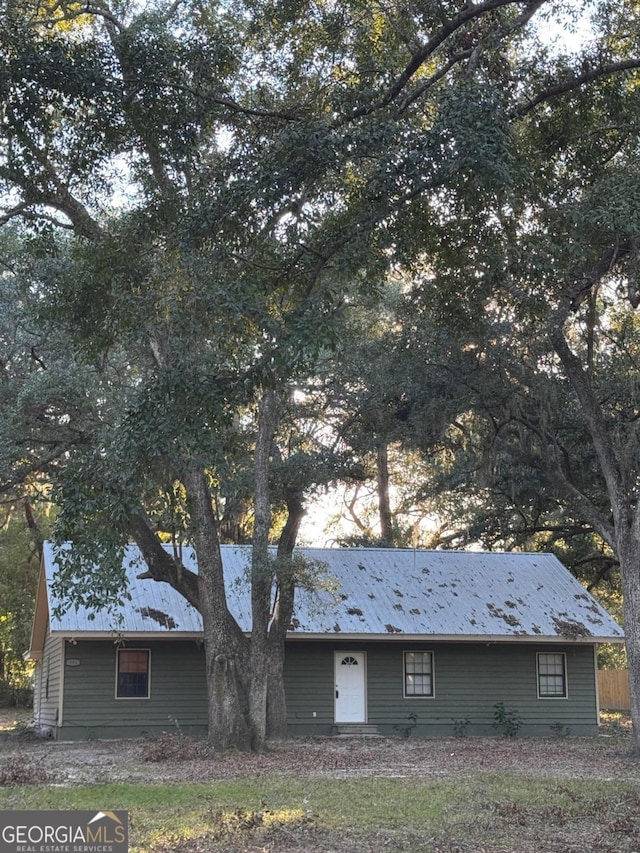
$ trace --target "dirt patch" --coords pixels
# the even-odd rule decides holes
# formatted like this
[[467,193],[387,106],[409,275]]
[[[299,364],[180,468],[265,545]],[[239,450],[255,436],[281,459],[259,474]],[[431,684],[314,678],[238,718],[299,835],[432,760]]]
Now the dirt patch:
[[[369,737],[292,739],[272,745],[266,754],[214,754],[205,740],[174,734],[148,739],[55,742],[36,739],[23,722],[9,727],[0,715],[0,785],[20,786],[33,784],[71,786],[117,782],[147,783],[198,782],[290,776],[305,779],[370,779],[452,783],[466,792],[463,800],[445,811],[438,827],[427,839],[399,821],[372,826],[366,836],[341,824],[330,828],[310,811],[282,822],[264,804],[264,811],[207,812],[195,838],[165,836],[142,848],[149,853],[348,853],[395,853],[585,853],[637,853],[640,849],[640,763],[630,758],[631,740],[629,729],[616,723],[596,738],[405,738]],[[508,781],[504,795],[497,796],[491,779],[505,776],[544,780],[545,797],[520,800]],[[573,780],[625,783],[594,790],[573,785]],[[460,807],[469,800],[473,808]]]
[[60,785],[101,784],[112,782],[174,782],[205,781],[274,774],[307,777],[355,778],[365,776],[436,779],[454,777],[462,772],[500,773],[509,772],[529,778],[617,780],[640,782],[640,763],[630,758],[631,739],[627,730],[618,729],[597,738],[451,738],[407,739],[395,737],[301,738],[274,743],[268,752],[260,755],[239,753],[217,754],[210,751],[206,740],[171,734],[159,738],[71,742],[39,740],[22,727],[14,733],[0,732],[0,776],[7,767],[33,768],[34,781]]

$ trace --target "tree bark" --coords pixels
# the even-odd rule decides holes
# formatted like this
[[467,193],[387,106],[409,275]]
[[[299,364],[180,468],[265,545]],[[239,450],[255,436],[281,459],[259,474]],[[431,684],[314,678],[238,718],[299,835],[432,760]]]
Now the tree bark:
[[254,528],[252,553],[251,590],[252,620],[250,651],[250,679],[249,714],[251,729],[251,746],[254,751],[262,751],[266,746],[267,723],[267,696],[270,666],[269,655],[269,628],[273,582],[273,570],[269,550],[269,535],[271,523],[271,512],[269,478],[271,450],[280,415],[280,402],[277,392],[272,389],[266,389],[261,400],[258,418],[258,433],[254,458]]
[[381,443],[377,448],[377,483],[379,516],[381,536],[382,541],[390,546],[393,544],[392,514],[390,505],[389,484],[388,451],[388,447],[386,443]]
[[[558,309],[550,327],[549,337],[580,404],[597,455],[599,467],[605,480],[612,515],[613,525],[608,520],[598,525],[599,513],[592,513],[595,529],[612,547],[620,565],[625,621],[625,635],[630,687],[631,713],[633,728],[633,754],[640,757],[640,507],[629,484],[636,481],[630,475],[628,462],[617,453],[615,443],[605,420],[600,403],[593,389],[588,371],[570,348],[564,333],[563,326],[571,310],[566,303]],[[581,495],[582,502],[588,499]]]
[[183,479],[190,507],[198,569],[200,607],[203,623],[207,686],[209,737],[215,749],[220,751],[231,749],[248,750],[252,748],[252,738],[249,709],[249,642],[228,609],[218,531],[211,503],[211,498],[204,471],[188,462],[183,473]]
[[636,758],[640,758],[640,536],[636,524],[633,528],[618,532],[618,540],[617,555],[620,567],[623,597],[625,623],[624,627],[626,644],[629,682],[633,743],[632,752]]
[[139,575],[140,578],[150,578],[155,581],[168,583],[182,595],[194,607],[199,611],[201,610],[199,576],[185,567],[164,550],[149,521],[141,512],[132,516],[129,520],[129,531],[138,546],[147,566],[147,571]]
[[220,540],[222,544],[250,544],[251,538],[247,531],[247,520],[250,507],[250,500],[241,494],[237,493],[226,496],[224,512],[219,524]]
[[292,561],[292,557],[300,525],[305,512],[302,492],[291,488],[285,495],[287,510],[287,519],[279,540],[277,552],[276,585],[276,592],[268,639],[269,646],[267,708],[267,736],[271,739],[283,739],[287,733],[287,718],[286,695],[284,679],[285,643],[293,613],[296,580]]

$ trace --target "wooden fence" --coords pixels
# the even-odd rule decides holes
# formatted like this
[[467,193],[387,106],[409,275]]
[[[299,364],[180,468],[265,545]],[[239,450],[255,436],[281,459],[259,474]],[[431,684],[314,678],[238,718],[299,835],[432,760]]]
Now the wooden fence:
[[600,707],[604,710],[630,710],[630,703],[628,675],[627,670],[598,670],[598,679]]

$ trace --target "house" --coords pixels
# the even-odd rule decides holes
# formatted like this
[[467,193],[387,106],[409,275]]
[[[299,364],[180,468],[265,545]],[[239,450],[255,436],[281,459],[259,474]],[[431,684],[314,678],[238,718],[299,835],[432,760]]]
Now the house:
[[[597,732],[598,710],[596,648],[602,642],[624,642],[621,628],[553,555],[538,553],[489,553],[379,549],[301,549],[316,575],[314,590],[299,589],[286,646],[285,676],[289,730],[292,735],[328,735],[337,731],[375,731],[389,735],[411,730],[414,735],[495,734],[496,704],[502,703],[521,725],[519,734],[546,735],[552,730],[587,736]],[[186,733],[206,731],[206,692],[200,614],[168,585],[137,577],[144,569],[136,547],[128,547],[125,558],[131,593],[115,622],[112,614],[71,608],[60,616],[51,583],[56,571],[56,550],[45,544],[29,657],[35,660],[35,723],[40,731],[55,738],[69,739],[151,735],[176,726]],[[222,550],[230,607],[243,630],[250,631],[248,571],[250,549],[226,545]],[[194,553],[185,547],[182,561],[196,571]]]

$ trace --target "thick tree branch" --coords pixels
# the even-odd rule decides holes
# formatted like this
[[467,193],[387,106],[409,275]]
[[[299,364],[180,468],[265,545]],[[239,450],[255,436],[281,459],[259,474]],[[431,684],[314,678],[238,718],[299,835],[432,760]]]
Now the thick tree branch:
[[[475,4],[471,2],[467,3],[460,12],[448,21],[423,45],[414,52],[411,59],[381,99],[371,105],[352,111],[345,120],[351,120],[369,115],[378,110],[393,103],[404,90],[409,82],[436,51],[440,47],[457,31],[470,22],[482,17],[498,9],[508,6],[521,5],[521,0],[486,0],[486,2]],[[527,10],[532,6],[536,9],[549,0],[537,0],[526,5]]]
[[94,242],[101,240],[104,235],[104,231],[96,220],[82,204],[65,189],[61,189],[58,195],[48,199],[44,198],[41,203],[46,204],[67,216],[73,224],[76,233]]
[[[85,238],[93,242],[98,242],[104,236],[104,232],[96,219],[92,216],[84,205],[80,202],[67,190],[61,187],[58,193],[35,193],[31,189],[30,194],[32,198],[26,199],[8,210],[0,216],[0,226],[7,223],[13,219],[20,217],[26,220],[45,220],[61,228],[74,231],[77,235]],[[50,208],[59,212],[68,218],[69,223],[65,223],[48,213],[39,211],[38,208]]]
[[30,153],[43,170],[44,181],[48,185],[47,189],[35,189],[33,185],[26,177],[16,182],[24,194],[23,200],[8,211],[0,221],[0,225],[21,214],[25,214],[39,206],[52,208],[63,214],[70,220],[76,233],[93,241],[99,240],[103,236],[103,232],[97,221],[80,201],[73,196],[65,182],[61,179],[55,166],[47,154],[30,136],[16,116],[9,111],[10,120],[15,128],[21,128],[17,133],[21,143]]
[[616,545],[615,534],[615,528],[611,521],[600,511],[586,495],[567,479],[559,466],[550,464],[546,469],[545,474],[547,478],[558,491],[559,495],[564,495],[580,518],[584,519],[587,524],[595,530],[606,543],[614,550]]
[[[532,453],[520,447],[516,447],[510,442],[506,448],[508,453],[523,464],[539,471],[540,475],[548,481],[558,494],[563,496],[571,504],[578,516],[584,520],[613,549],[615,542],[615,531],[610,519],[602,513],[598,507],[573,483],[567,472],[553,455],[547,455],[543,457],[541,453]],[[538,436],[543,444],[546,437],[530,424],[522,424],[528,429],[532,429]],[[498,447],[502,443],[496,435]]]
[[[625,481],[601,408],[588,376],[579,359],[568,346],[563,328],[569,307],[557,309],[552,316],[548,330],[549,339],[562,364],[565,374],[569,380],[578,399],[593,442],[607,488],[616,524],[623,519],[627,506],[628,498],[625,487]],[[611,524],[603,526],[601,522],[594,518],[584,496],[563,477],[562,483],[573,501],[577,502],[584,518],[595,527],[609,545],[615,550],[615,539]]]
[[162,546],[154,531],[150,521],[145,515],[139,513],[132,516],[129,523],[130,532],[138,546],[147,566],[147,571],[138,577],[143,578],[150,578],[155,581],[168,583],[198,610],[200,609],[200,601],[198,575],[187,569],[178,561],[173,558]]
[[532,111],[541,104],[565,94],[576,90],[587,84],[602,78],[629,71],[640,69],[640,57],[618,62],[586,67],[581,74],[576,74],[556,83],[524,102],[509,114],[510,119],[522,118]]
[[6,210],[0,217],[0,226],[6,224],[15,218],[24,216],[29,210],[32,205],[28,202],[24,201]]
[[[400,114],[418,100],[431,88],[448,74],[452,68],[471,58],[482,45],[481,40],[475,45],[452,55],[449,60],[421,85],[417,88],[402,101],[399,107]],[[532,18],[535,13],[547,0],[537,0],[529,5],[520,16],[509,25],[500,30],[500,37],[503,38],[521,28]]]
[[267,552],[269,541],[269,534],[271,518],[271,508],[269,482],[270,460],[271,450],[280,416],[280,399],[278,394],[275,390],[268,388],[264,392],[259,408],[258,419],[258,432],[254,457],[254,527],[253,546],[255,551],[263,555]]
[[[125,27],[105,4],[98,2],[94,3],[90,2],[70,5],[64,2],[58,2],[46,7],[49,17],[37,17],[37,23],[45,27],[54,27],[65,22],[75,21],[89,15],[102,18],[121,31]],[[38,11],[41,16],[45,9],[39,4]]]

